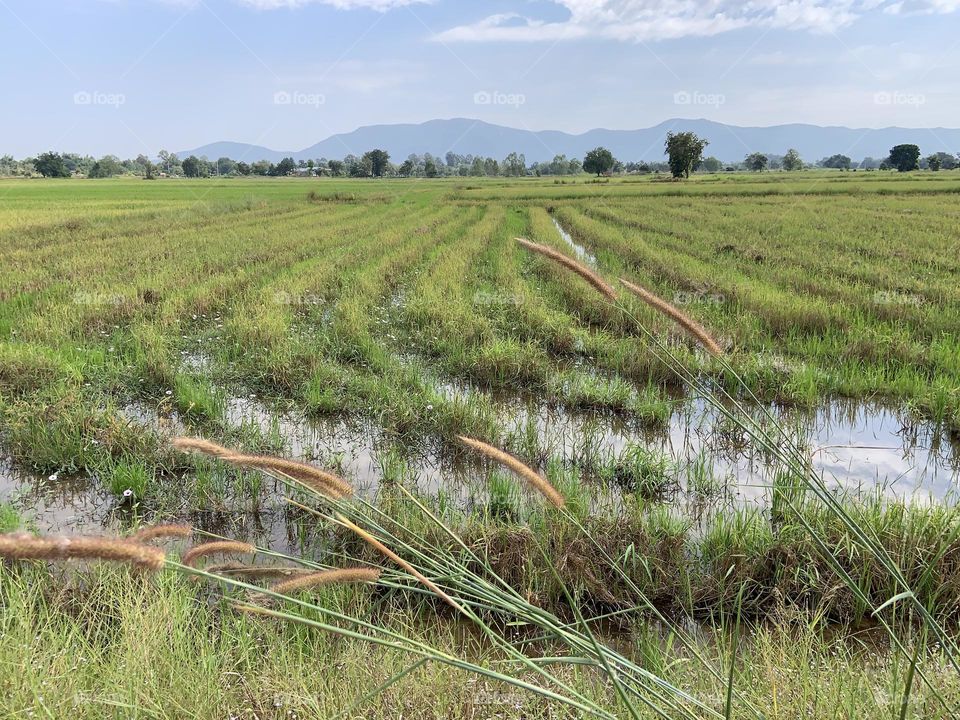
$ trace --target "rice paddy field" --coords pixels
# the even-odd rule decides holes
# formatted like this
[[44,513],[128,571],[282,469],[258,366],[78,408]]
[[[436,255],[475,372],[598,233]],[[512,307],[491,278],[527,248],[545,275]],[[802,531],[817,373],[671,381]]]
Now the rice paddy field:
[[[681,184],[654,176],[376,181],[305,179],[0,181],[0,530],[56,535],[126,535],[162,522],[191,526],[189,536],[156,542],[172,560],[157,574],[94,562],[0,561],[0,703],[4,717],[388,718],[721,717],[956,717],[960,712],[957,624],[960,614],[960,178],[958,173],[817,172],[702,175]],[[292,600],[262,595],[264,580],[357,563],[383,570],[376,582],[311,588]],[[327,503],[287,476],[248,462],[253,455],[284,457],[336,473],[356,496]],[[529,466],[562,495],[566,506],[555,509],[493,456],[465,445],[460,436],[481,439]],[[620,278],[644,287],[708,330],[723,352],[708,354],[673,320],[624,290]],[[186,548],[216,537],[253,544],[254,557],[187,569]],[[557,250],[615,287],[616,303],[558,263],[519,245],[517,237]],[[179,436],[210,439],[235,455],[182,453],[171,442]],[[356,522],[412,564],[392,563],[344,523]]]

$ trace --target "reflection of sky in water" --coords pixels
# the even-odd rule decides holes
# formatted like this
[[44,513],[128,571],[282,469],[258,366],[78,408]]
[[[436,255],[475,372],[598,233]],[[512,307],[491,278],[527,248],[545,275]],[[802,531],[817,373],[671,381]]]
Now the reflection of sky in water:
[[64,477],[59,473],[46,477],[27,476],[15,470],[10,460],[0,461],[0,502],[8,503],[21,510],[24,521],[34,522],[40,530],[68,528],[72,531],[92,533],[100,531],[104,525],[104,519],[108,516],[112,501],[108,495],[93,489],[87,477]]
[[[895,412],[877,405],[836,401],[812,413],[770,410],[791,437],[801,438],[828,486],[869,493],[879,488],[889,496],[947,497],[955,491],[960,474],[960,455],[945,433],[938,433],[928,422],[905,427]],[[643,430],[615,420],[598,421],[533,404],[514,408],[515,417],[505,425],[519,434],[530,422],[535,424],[544,447],[573,460],[595,447],[616,457],[632,442],[665,453],[683,468],[698,460],[705,462],[717,479],[729,478],[743,499],[763,499],[780,465],[753,448],[753,443],[736,431],[725,433],[718,411],[696,401],[673,415],[667,430]]]
[[581,245],[575,242],[572,237],[558,222],[555,218],[551,218],[552,221],[560,236],[571,248],[579,260],[583,261],[595,266],[597,261],[594,256]]
[[[718,412],[700,402],[688,403],[672,417],[667,429],[651,430],[638,427],[621,418],[568,412],[536,403],[513,400],[497,402],[504,432],[518,448],[524,438],[533,438],[545,457],[560,457],[579,466],[614,461],[631,443],[662,452],[678,465],[682,485],[692,487],[688,468],[697,462],[742,501],[764,503],[778,467],[741,436],[718,418]],[[928,423],[903,424],[898,413],[873,404],[835,401],[812,413],[773,411],[792,437],[801,437],[828,486],[872,493],[878,488],[889,497],[939,498],[953,496],[960,478],[960,453],[954,443]],[[272,410],[253,397],[228,401],[227,423],[237,428],[249,423],[268,436],[283,438],[290,456],[337,470],[357,488],[360,495],[369,497],[385,475],[416,483],[424,491],[444,490],[450,498],[467,504],[484,492],[490,468],[471,454],[438,454],[428,446],[407,453],[369,423],[335,421],[309,422],[296,412]],[[0,464],[0,501],[13,502],[39,529],[94,533],[101,526],[117,527],[116,501],[87,477],[47,479],[21,475],[8,462]],[[264,536],[281,545],[292,543],[281,486],[277,485],[255,519],[238,512],[191,512],[189,522],[216,531]],[[146,425],[165,435],[181,434],[185,426],[175,417],[159,417],[152,407],[130,406],[122,411],[131,421]],[[472,390],[456,385],[443,385],[437,391],[447,398],[469,403]]]

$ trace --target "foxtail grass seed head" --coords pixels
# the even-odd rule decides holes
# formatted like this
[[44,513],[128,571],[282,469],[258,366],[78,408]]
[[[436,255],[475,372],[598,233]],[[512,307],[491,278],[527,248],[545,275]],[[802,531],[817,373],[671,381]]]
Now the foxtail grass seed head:
[[566,504],[563,496],[541,475],[513,456],[485,442],[464,436],[458,436],[459,441],[468,447],[482,454],[514,472],[540,493],[557,508],[561,508]]
[[267,578],[271,579],[282,578],[288,579],[316,573],[316,570],[278,566],[263,566],[247,565],[239,563],[222,563],[208,566],[204,568],[207,573],[229,576],[239,576],[249,579],[262,579]]
[[616,302],[617,297],[613,288],[596,273],[582,264],[554,249],[522,238],[515,238],[522,246],[551,260],[565,267],[578,275],[591,285],[599,292],[612,302]]
[[181,559],[182,564],[189,567],[193,567],[195,561],[201,557],[217,554],[253,554],[257,551],[254,546],[248,543],[227,540],[229,541],[214,541],[195,546],[186,552]]
[[348,568],[323,571],[307,574],[280,582],[270,587],[271,591],[280,594],[285,594],[326,585],[358,583],[365,582],[374,583],[379,579],[380,571],[372,568]]
[[336,522],[350,530],[372,547],[417,579],[430,590],[458,612],[465,613],[464,609],[452,598],[410,564],[369,533],[339,513],[336,514]]
[[187,525],[167,524],[161,524],[142,528],[128,537],[128,540],[139,542],[145,542],[156,539],[163,538],[191,538],[193,531],[192,527]]
[[159,570],[164,566],[166,555],[162,550],[119,538],[93,537],[86,536],[72,537],[35,537],[25,533],[0,535],[0,556],[16,559],[60,560],[71,559],[98,560],[125,563],[151,570]]
[[324,495],[333,499],[339,499],[353,495],[353,489],[347,482],[335,475],[305,463],[269,456],[247,455],[203,439],[180,437],[172,441],[172,447],[185,452],[197,452],[218,458],[237,466],[258,469],[288,476]]
[[225,457],[239,454],[236,451],[206,440],[199,438],[178,437],[172,440],[171,445],[175,448],[184,452],[189,452],[191,451],[217,457]]
[[354,488],[337,476],[304,463],[268,456],[237,455],[222,458],[226,461],[239,466],[265,470],[286,475],[333,499],[338,499],[351,496]]
[[718,357],[724,354],[722,349],[705,328],[675,306],[641,287],[622,278],[619,281],[632,293],[648,305],[678,324],[703,347],[712,355]]

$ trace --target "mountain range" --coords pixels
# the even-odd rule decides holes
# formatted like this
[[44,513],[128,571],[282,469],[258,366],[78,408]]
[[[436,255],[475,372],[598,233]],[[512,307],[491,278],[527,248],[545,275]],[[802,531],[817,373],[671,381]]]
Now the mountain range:
[[285,157],[297,160],[342,158],[349,154],[358,155],[375,148],[384,148],[397,163],[411,154],[429,153],[442,158],[449,151],[501,159],[511,152],[523,153],[528,163],[549,160],[559,154],[582,158],[587,151],[598,146],[608,147],[618,159],[625,161],[663,161],[664,140],[669,131],[693,131],[710,142],[705,154],[726,161],[739,160],[753,151],[783,155],[789,148],[795,148],[805,160],[812,162],[834,154],[844,154],[858,161],[865,157],[885,158],[893,145],[904,143],[918,144],[924,156],[941,151],[954,154],[960,151],[960,129],[887,127],[878,129],[792,124],[758,127],[730,125],[703,119],[671,119],[652,127],[634,130],[593,129],[577,135],[558,131],[530,131],[464,118],[432,120],[416,124],[390,124],[363,126],[351,132],[336,134],[302,150],[283,151],[237,142],[217,142],[177,153],[182,158],[193,155],[214,160],[222,156],[250,163],[259,160],[276,162]]

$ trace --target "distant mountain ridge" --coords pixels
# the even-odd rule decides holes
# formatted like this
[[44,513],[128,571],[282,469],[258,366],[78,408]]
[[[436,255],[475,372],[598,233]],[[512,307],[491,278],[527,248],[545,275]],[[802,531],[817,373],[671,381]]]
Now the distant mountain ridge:
[[176,154],[182,158],[193,155],[214,160],[223,156],[250,163],[261,159],[276,162],[287,156],[297,160],[342,158],[348,154],[361,155],[372,148],[383,148],[398,162],[413,154],[430,153],[441,158],[449,151],[501,159],[511,152],[523,153],[528,163],[551,160],[557,154],[582,158],[587,151],[598,146],[608,147],[618,159],[625,161],[663,161],[664,140],[669,131],[693,131],[710,142],[705,154],[726,161],[739,160],[751,152],[782,154],[794,147],[808,163],[839,153],[858,161],[864,157],[885,158],[893,145],[904,143],[918,144],[924,156],[941,151],[955,154],[960,151],[960,129],[891,127],[876,129],[790,124],[761,127],[743,127],[702,119],[671,119],[652,127],[634,130],[593,129],[577,135],[558,131],[529,131],[463,118],[433,120],[416,124],[391,124],[364,126],[351,132],[336,134],[309,147],[296,151],[279,151],[261,146],[234,142],[216,142]]

